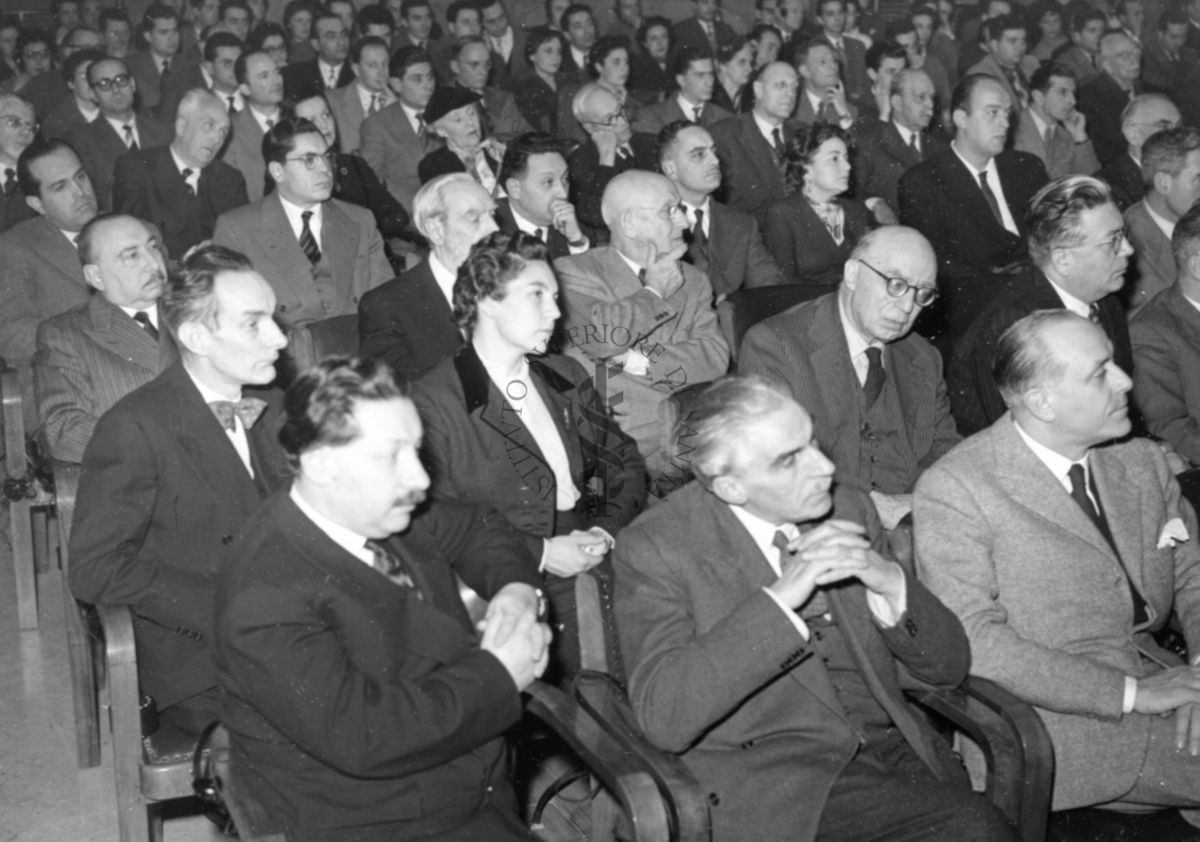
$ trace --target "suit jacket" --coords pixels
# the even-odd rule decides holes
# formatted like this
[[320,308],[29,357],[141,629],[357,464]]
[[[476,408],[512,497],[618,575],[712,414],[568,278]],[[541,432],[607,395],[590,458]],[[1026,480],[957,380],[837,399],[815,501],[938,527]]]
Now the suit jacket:
[[1100,168],[1091,139],[1081,144],[1076,143],[1067,128],[1056,122],[1049,145],[1045,142],[1029,110],[1025,109],[1021,112],[1015,135],[1014,149],[1029,153],[1041,159],[1051,179],[1070,174],[1092,175]]
[[170,257],[178,261],[193,246],[212,237],[218,217],[224,213],[249,203],[244,175],[227,163],[216,159],[200,171],[198,190],[194,196],[176,165],[169,144],[126,153],[116,161],[113,200],[113,211],[128,214],[158,226]]
[[329,106],[336,123],[341,150],[346,153],[358,153],[361,143],[360,131],[362,123],[366,117],[359,95],[357,81],[327,93]]
[[1180,92],[1200,60],[1194,50],[1185,46],[1174,59],[1169,56],[1156,32],[1145,40],[1142,58],[1142,70],[1140,78],[1147,90],[1175,96]]
[[[70,134],[68,141],[78,153],[82,163],[92,182],[100,209],[103,213],[112,210],[112,200],[115,181],[115,169],[117,160],[130,151],[122,137],[101,113],[83,128]],[[143,115],[138,115],[134,121],[139,139],[139,151],[170,143],[173,138],[173,128]]]
[[969,74],[983,74],[993,77],[1002,84],[1011,99],[1013,110],[1021,111],[1028,106],[1031,96],[1029,81],[1031,75],[1037,68],[1039,62],[1031,56],[1024,57],[1020,63],[1019,72],[1024,78],[1024,88],[1023,95],[1019,93],[1013,85],[1002,67],[993,55],[988,54],[967,70]]
[[76,104],[73,94],[69,99],[65,100],[46,116],[42,123],[42,135],[49,139],[66,139],[72,131],[79,132],[89,121],[79,109]]
[[400,104],[396,102],[363,121],[360,130],[360,154],[384,182],[393,196],[407,209],[411,211],[412,200],[421,183],[418,173],[419,162],[427,154],[443,144],[428,131],[424,132],[424,139],[418,138]]
[[1133,205],[1142,200],[1146,189],[1141,168],[1127,151],[1102,167],[1096,174],[1112,188],[1114,199],[1123,213]]
[[[544,239],[551,262],[561,257],[570,256],[570,246],[565,236],[556,228],[548,225]],[[516,233],[518,227],[508,198],[497,199],[494,217],[499,230],[509,235]]]
[[[810,413],[814,422],[814,435],[824,452],[837,465],[839,481],[869,491],[869,484],[859,474],[863,421],[861,386],[853,366],[839,311],[838,290],[787,310],[753,326],[747,333],[738,356],[739,373],[763,375],[787,384],[796,400]],[[885,375],[895,383],[902,412],[899,420],[911,455],[907,480],[901,488],[879,490],[894,494],[911,492],[919,475],[960,441],[951,415],[940,355],[927,341],[913,332],[884,346]]]
[[1031,197],[1048,181],[1044,166],[1037,157],[1010,149],[994,158],[1005,199],[1020,235],[1011,234],[994,218],[975,176],[949,148],[907,171],[898,182],[899,221],[920,231],[932,244],[938,259],[940,296],[938,302],[924,314],[930,335],[944,333],[952,339],[960,335],[997,292],[996,274],[1025,258],[1026,250],[1025,210]]
[[336,162],[333,198],[365,208],[372,213],[378,230],[385,240],[403,235],[407,232],[410,220],[408,212],[388,191],[386,187],[367,163],[357,155],[338,153]]
[[1133,394],[1149,433],[1166,441],[1183,457],[1193,463],[1200,464],[1200,381],[1194,375],[1200,362],[1200,315],[1176,284],[1153,298],[1130,320],[1130,330],[1133,358]]
[[100,417],[124,396],[153,379],[177,359],[178,353],[164,324],[160,329],[160,339],[156,341],[136,322],[102,295],[94,294],[88,302],[44,321],[38,329],[33,369],[42,435],[52,458],[74,463],[82,462],[84,450]]
[[835,286],[840,283],[843,266],[858,241],[873,225],[872,216],[864,205],[852,199],[839,198],[835,200],[843,210],[843,241],[838,245],[807,199],[799,194],[773,201],[765,209],[764,239],[768,250],[783,273],[792,282],[814,283]]
[[483,89],[481,105],[485,136],[491,136],[506,143],[523,134],[533,131],[533,127],[522,114],[514,94],[499,87],[489,85]]
[[[327,92],[326,80],[323,76],[319,67],[319,58],[288,64],[282,71],[284,86],[284,100],[294,102],[313,92]],[[343,62],[334,88],[339,89],[355,81],[355,77],[349,59]]]
[[412,381],[458,350],[464,339],[454,320],[450,305],[438,286],[426,257],[420,264],[363,296],[359,306],[360,355],[381,358],[400,376]]
[[356,312],[360,297],[393,276],[372,214],[362,208],[332,198],[322,205],[323,220],[319,248],[329,262],[337,298],[328,308],[321,302],[311,267],[287,218],[277,193],[272,193],[260,200],[225,213],[218,218],[213,238],[214,243],[234,248],[250,258],[256,270],[268,280],[276,293],[278,318],[290,327]]
[[1099,74],[1090,81],[1079,88],[1077,108],[1086,117],[1088,132],[1093,141],[1096,153],[1101,163],[1107,164],[1127,152],[1127,143],[1121,129],[1121,113],[1134,95],[1141,93],[1141,85],[1137,81],[1132,92],[1124,92],[1108,72]]
[[866,61],[866,46],[856,39],[848,36],[842,36],[842,50],[838,50],[823,31],[812,41],[826,44],[833,50],[839,61],[841,79],[847,98],[852,102],[857,104],[869,97],[871,82],[867,74]]
[[1124,217],[1135,254],[1135,261],[1128,269],[1122,295],[1132,316],[1148,304],[1155,296],[1174,285],[1177,276],[1176,267],[1170,240],[1150,217],[1144,199],[1125,211]]
[[[849,723],[823,661],[764,589],[777,578],[761,551],[729,507],[695,481],[677,491],[623,530],[616,552],[616,608],[632,706],[649,740],[665,750],[679,753],[709,796],[714,840],[743,839],[751,826],[757,839],[814,840],[824,804],[833,781],[860,749],[859,732]],[[970,659],[961,624],[908,571],[907,612],[895,626],[885,627],[872,620],[864,589],[858,582],[823,590],[868,688],[915,752],[939,778],[948,782],[961,776],[943,743],[904,699],[901,688],[930,684],[953,687],[965,677]],[[872,543],[886,554],[877,516],[863,493],[841,487],[834,493],[836,515],[863,524]]]
[[[521,718],[521,698],[501,661],[481,649],[453,579],[455,570],[488,596],[510,581],[537,585],[532,563],[498,517],[466,508],[422,513],[405,533],[386,540],[391,551],[403,559],[420,592],[396,584],[339,546],[281,491],[248,520],[217,583],[215,656],[222,693],[222,721],[229,730],[239,783],[263,812],[255,834],[282,830],[295,841],[352,837],[368,842],[420,836],[465,824],[487,805],[512,811],[503,733]],[[491,817],[478,838],[515,839],[509,823]]]
[[893,210],[898,210],[898,184],[901,177],[908,169],[946,149],[948,145],[946,139],[938,132],[926,131],[921,133],[919,154],[914,152],[903,140],[894,122],[875,119],[871,121],[860,121],[853,156],[852,176],[854,184],[854,197],[861,202],[872,197],[882,198]]
[[614,536],[642,510],[646,493],[645,470],[635,444],[606,413],[588,373],[577,361],[557,354],[529,359],[530,377],[551,416],[567,454],[573,482],[582,495],[571,512],[556,512],[557,481],[534,437],[487,374],[472,344],[467,343],[420,378],[412,392],[426,430],[424,445],[431,470],[431,493],[436,497],[498,510],[524,539],[532,558],[541,559],[545,538],[599,525]]
[[[428,153],[418,164],[418,172],[422,185],[441,175],[466,172],[466,166],[460,157],[446,145]],[[499,185],[500,163],[494,159],[491,154],[485,151],[484,157]],[[475,178],[475,173],[470,174]]]
[[1076,44],[1073,44],[1052,58],[1053,62],[1064,64],[1072,70],[1075,76],[1077,83],[1080,88],[1101,73],[1098,63],[1098,55],[1094,60],[1089,54]]
[[[693,16],[676,23],[672,29],[672,39],[673,51],[677,52],[685,47],[689,47],[699,50],[708,55],[713,55],[714,51],[711,43],[699,19]],[[719,20],[714,20],[712,24],[714,31],[714,37],[718,46],[725,45],[733,42],[737,37],[737,33],[727,24]]]
[[[711,130],[723,167],[724,202],[734,208],[755,215],[762,222],[762,211],[771,200],[782,198],[787,195],[784,177],[770,145],[758,129],[751,112],[735,116],[715,125]],[[798,127],[794,123],[784,122],[782,132],[785,148]]]
[[[656,135],[660,130],[671,123],[682,120],[694,122],[694,113],[685,114],[679,104],[678,96],[671,95],[661,102],[639,109],[637,123],[633,125],[635,131]],[[734,115],[719,105],[710,102],[703,104],[699,125],[705,128],[710,128],[718,122]]]
[[[537,131],[557,135],[558,105],[557,89],[553,89],[542,79],[531,72],[519,77],[513,81],[514,97],[521,115]],[[560,78],[556,83],[561,86],[566,84],[566,79]]]
[[[828,122],[833,125],[837,121],[821,120],[818,110],[814,109],[813,105],[806,93],[802,83],[798,94],[795,108],[791,118],[797,123],[804,126],[811,126],[819,122]],[[851,121],[857,121],[859,114],[859,110],[857,105],[848,102],[847,106]]]
[[262,153],[263,130],[251,112],[251,106],[247,103],[246,107],[232,117],[230,135],[221,157],[226,164],[240,172],[244,180],[248,201],[258,201],[264,196],[265,190],[266,165]]
[[577,147],[568,158],[571,186],[571,200],[575,207],[579,221],[595,232],[608,232],[601,213],[601,202],[605,188],[615,176],[627,170],[636,169],[657,172],[657,144],[655,136],[634,132],[631,137],[629,145],[633,153],[632,159],[623,160],[618,157],[612,166],[600,166],[597,148],[590,138]]
[[[717,325],[711,286],[705,276],[687,263],[681,264],[685,282],[667,299],[645,288],[615,247],[594,248],[583,254],[559,259],[555,264],[563,307],[564,350],[594,372],[604,371],[607,384],[598,384],[598,389],[623,430],[635,440],[652,476],[663,469],[661,454],[665,432],[659,416],[660,403],[683,386],[709,381],[724,374],[729,366],[729,349]],[[640,376],[628,372],[622,367],[613,372],[604,362],[634,347],[649,359],[648,373]]]
[[[1006,408],[992,375],[996,344],[1004,331],[1021,318],[1037,310],[1064,308],[1062,300],[1041,271],[1032,267],[1011,280],[1002,291],[976,318],[954,346],[947,372],[947,380],[952,410],[961,433],[969,435],[990,425],[1006,412]],[[1126,372],[1132,371],[1133,362],[1125,308],[1117,294],[1111,294],[1098,301],[1100,323],[1113,345],[1115,362]]]
[[49,114],[65,101],[73,98],[72,92],[66,85],[58,66],[54,66],[50,70],[31,79],[18,93],[32,105],[37,115]]
[[13,189],[8,193],[0,193],[0,234],[22,222],[33,218],[38,214],[27,204],[23,191],[15,183]]
[[695,242],[689,243],[688,260],[708,277],[718,301],[739,290],[778,285],[791,282],[792,278],[785,276],[765,245],[758,224],[752,216],[711,199],[708,203],[708,243],[705,249]]
[[651,97],[653,101],[670,95],[676,90],[677,86],[674,76],[670,71],[670,63],[663,67],[641,49],[640,45],[634,48],[630,56],[630,72],[627,83],[627,89],[640,95],[644,94]]
[[228,556],[233,537],[269,491],[280,486],[289,469],[277,439],[283,395],[274,389],[255,393],[269,402],[266,411],[247,433],[256,474],[253,478],[182,364],[178,362],[149,383],[126,396],[101,418],[84,455],[76,514],[70,542],[70,586],[75,597],[88,603],[128,605],[134,610],[141,688],[163,708],[216,686],[210,650],[216,574]]
[[[991,679],[1037,708],[1054,744],[1056,771],[1052,810],[1069,809],[1113,800],[1129,792],[1147,758],[1152,716],[1122,713],[1125,677],[1148,674],[1138,650],[1156,650],[1145,631],[1162,629],[1174,607],[1191,652],[1200,642],[1200,560],[1194,511],[1180,500],[1179,488],[1158,445],[1141,439],[1091,450],[1088,464],[1120,558],[1056,478],[1023,441],[1008,414],[984,432],[966,441],[921,476],[913,502],[916,550],[921,579],[961,618],[972,646],[972,673]],[[1191,538],[1175,547],[1155,548],[1165,523],[1182,517]],[[1149,621],[1134,631],[1129,584],[1121,564],[1147,603]]]
[[167,80],[162,81],[161,60],[151,55],[149,50],[131,51],[126,58],[126,63],[137,84],[137,112],[165,122],[173,122],[178,102],[186,91],[197,86],[196,81],[199,76],[197,58],[187,56],[182,48],[170,59]]

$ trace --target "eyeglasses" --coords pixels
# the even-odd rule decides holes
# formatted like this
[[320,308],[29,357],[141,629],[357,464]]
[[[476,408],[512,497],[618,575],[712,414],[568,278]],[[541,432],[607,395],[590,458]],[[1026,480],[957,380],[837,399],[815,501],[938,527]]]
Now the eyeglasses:
[[664,219],[671,220],[676,213],[686,216],[686,212],[683,203],[671,203],[657,208],[651,207],[634,207],[629,210],[635,210],[652,212]]
[[1094,246],[1107,246],[1110,252],[1114,256],[1118,254],[1125,243],[1129,241],[1129,233],[1128,228],[1124,228],[1112,235],[1109,239],[1096,242],[1085,242],[1072,245],[1063,245],[1057,247],[1063,249],[1073,249]]
[[114,77],[95,80],[91,85],[93,89],[103,92],[107,92],[114,88],[124,89],[131,84],[132,78],[130,74],[120,74]]
[[331,149],[323,153],[309,153],[299,156],[290,157],[283,160],[288,161],[302,162],[306,169],[311,171],[317,169],[318,163],[321,162],[332,169],[335,160],[336,152]]
[[50,56],[50,52],[46,49],[36,50],[26,49],[22,54],[22,58],[26,61],[36,61],[48,59]]
[[629,112],[625,105],[621,105],[617,109],[602,120],[596,121],[591,120],[587,121],[582,121],[594,125],[612,127],[622,120],[627,120]]
[[7,128],[11,130],[27,130],[32,133],[36,133],[40,127],[39,123],[35,120],[29,120],[13,115],[6,115],[0,118],[0,122]]
[[893,298],[903,298],[911,289],[914,293],[914,303],[920,307],[927,307],[938,297],[939,293],[937,289],[933,287],[915,285],[902,278],[895,276],[888,276],[860,258],[856,258],[857,261],[878,275],[884,280],[887,293]]

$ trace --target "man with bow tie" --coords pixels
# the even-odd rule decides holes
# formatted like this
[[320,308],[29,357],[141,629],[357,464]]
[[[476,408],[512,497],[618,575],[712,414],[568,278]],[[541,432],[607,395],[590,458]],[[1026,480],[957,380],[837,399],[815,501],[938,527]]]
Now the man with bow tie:
[[75,597],[89,603],[129,605],[134,613],[141,690],[158,706],[161,745],[169,744],[172,736],[196,734],[218,716],[216,677],[210,650],[216,573],[226,558],[236,532],[267,495],[281,486],[288,469],[277,439],[282,397],[277,391],[261,389],[276,378],[275,362],[287,341],[274,322],[275,298],[270,286],[243,255],[216,245],[196,249],[171,279],[159,305],[159,330],[169,331],[182,358],[154,380],[125,397],[100,419],[84,456],[71,548],[70,584]]

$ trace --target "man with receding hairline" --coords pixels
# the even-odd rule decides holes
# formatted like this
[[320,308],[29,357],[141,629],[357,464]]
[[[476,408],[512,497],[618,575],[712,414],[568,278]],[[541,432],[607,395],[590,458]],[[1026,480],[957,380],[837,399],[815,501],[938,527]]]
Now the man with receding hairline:
[[1097,156],[1102,164],[1107,164],[1123,153],[1125,145],[1121,129],[1121,114],[1126,105],[1143,90],[1140,80],[1141,47],[1123,32],[1108,32],[1101,39],[1100,65],[1102,71],[1078,89],[1078,110],[1085,115]]
[[33,141],[37,134],[37,117],[34,108],[26,101],[15,94],[0,94],[0,233],[34,216],[35,212],[26,202],[17,177],[17,163],[21,154]]

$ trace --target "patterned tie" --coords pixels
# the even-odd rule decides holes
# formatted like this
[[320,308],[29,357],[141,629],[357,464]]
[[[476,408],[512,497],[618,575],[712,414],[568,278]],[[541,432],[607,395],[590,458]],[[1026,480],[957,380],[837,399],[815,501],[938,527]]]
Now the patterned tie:
[[233,432],[236,428],[234,420],[235,415],[240,419],[244,427],[248,430],[253,427],[266,407],[266,402],[262,399],[251,397],[243,397],[238,402],[224,401],[212,401],[208,404],[222,427],[228,431]]
[[6,196],[11,196],[16,188],[16,173],[14,169],[6,167],[4,171],[3,191]]
[[138,150],[138,145],[133,132],[133,126],[130,122],[122,126],[125,137],[125,142],[129,150],[134,151]]
[[302,228],[299,239],[300,245],[311,265],[316,266],[321,258],[321,251],[317,244],[310,227],[310,220],[313,215],[313,211],[305,211],[301,213],[302,223]]
[[140,310],[134,313],[133,318],[151,338],[157,342],[159,338],[159,331],[152,322],[147,311]]
[[999,204],[997,199],[989,184],[987,176],[987,170],[978,173],[979,182],[983,195],[997,223],[1003,228],[1005,227]]
[[417,123],[417,128],[416,133],[418,138],[423,142],[426,138],[426,126],[424,116],[424,114],[419,112],[415,116]]
[[372,94],[369,107],[367,113],[368,116],[375,114],[379,109],[379,94]]
[[373,565],[374,569],[383,574],[397,584],[412,590],[417,598],[423,601],[424,596],[416,584],[403,561],[380,542],[369,539],[365,543],[365,547],[373,553],[374,559]]
[[885,374],[882,362],[882,350],[876,346],[869,346],[866,350],[868,365],[868,370],[863,386],[863,391],[865,406],[870,408],[879,397],[883,390],[885,379]]
[[335,68],[331,67],[329,70],[329,74],[326,86],[329,89],[335,89],[337,86],[338,74]]
[[196,193],[190,181],[190,179],[194,172],[191,168],[185,168],[182,172],[182,174],[189,197],[195,197]]

